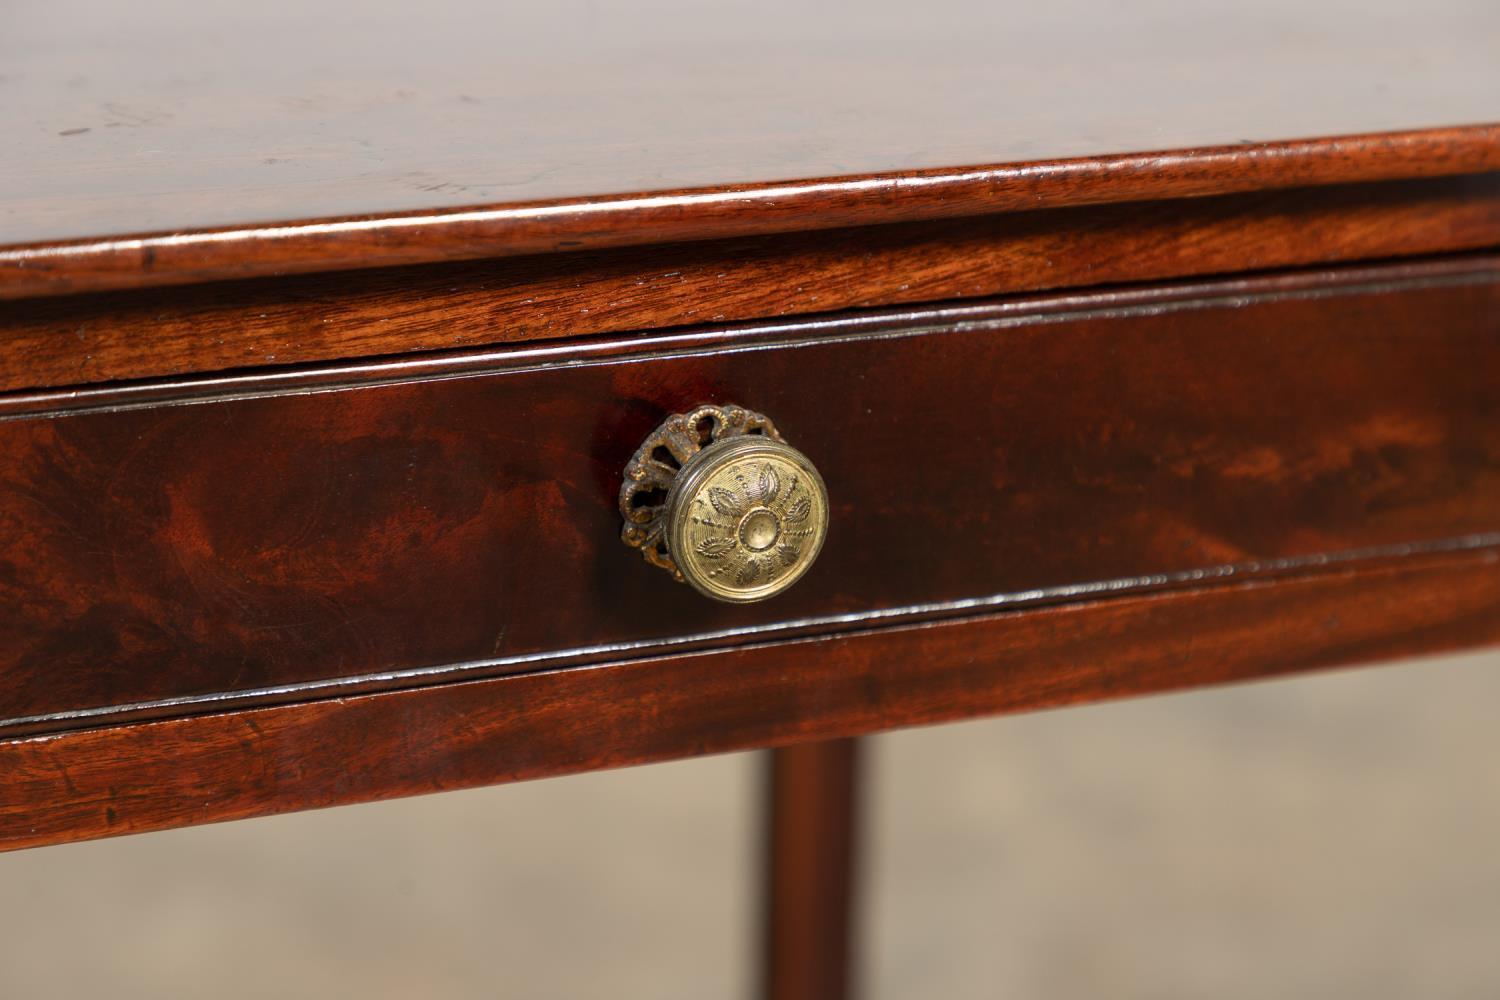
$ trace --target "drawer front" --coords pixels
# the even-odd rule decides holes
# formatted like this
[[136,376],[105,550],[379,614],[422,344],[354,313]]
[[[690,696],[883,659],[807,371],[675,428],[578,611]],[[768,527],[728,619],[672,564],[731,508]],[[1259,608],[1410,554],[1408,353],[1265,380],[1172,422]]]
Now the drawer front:
[[[1203,573],[1260,572],[1291,561],[1429,545],[1466,545],[1500,529],[1500,279],[1493,260],[941,311],[457,359],[256,381],[158,387],[13,405],[0,422],[0,720],[36,727],[78,725],[100,710],[177,711],[229,694],[269,699],[533,669],[578,658],[644,654],[667,644],[732,642],[1193,578]],[[666,414],[727,401],[762,411],[821,469],[830,497],[830,529],[818,563],[788,592],[760,605],[720,605],[675,582],[621,543],[617,493],[629,457]]]

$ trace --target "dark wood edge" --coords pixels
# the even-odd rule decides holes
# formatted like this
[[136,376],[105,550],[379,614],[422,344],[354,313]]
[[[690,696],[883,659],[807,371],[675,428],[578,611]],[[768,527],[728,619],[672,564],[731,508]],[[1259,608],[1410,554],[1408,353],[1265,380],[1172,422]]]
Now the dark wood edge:
[[1500,642],[1500,549],[1491,548],[1259,582],[1236,583],[840,635],[565,669],[392,692],[0,741],[0,847],[11,849],[821,739],[839,738],[899,727],[1199,686]]
[[278,275],[582,250],[948,218],[1054,207],[1190,197],[1291,187],[1459,175],[1500,169],[1500,123],[1118,155],[784,181],[366,216],[272,221],[248,226],[117,236],[0,247],[0,299]]
[[454,351],[202,375],[179,376],[73,388],[0,393],[0,421],[5,420],[311,392],[330,392],[353,387],[584,366],[623,360],[638,361],[739,350],[934,334],[947,329],[997,328],[1102,317],[1119,317],[1166,310],[1241,306],[1290,298],[1369,294],[1492,282],[1500,278],[1500,254],[1476,252],[1435,259],[1323,268],[1213,280],[1185,280],[1135,288],[1127,287],[1026,294],[996,300],[705,326]]
[[816,317],[853,310],[921,309],[925,303],[1223,275],[1490,250],[1500,245],[1500,170],[1484,174],[1129,203],[575,253],[448,263],[37,298],[0,308],[0,390],[17,391],[215,372],[278,370],[330,361],[565,340],[797,316]]

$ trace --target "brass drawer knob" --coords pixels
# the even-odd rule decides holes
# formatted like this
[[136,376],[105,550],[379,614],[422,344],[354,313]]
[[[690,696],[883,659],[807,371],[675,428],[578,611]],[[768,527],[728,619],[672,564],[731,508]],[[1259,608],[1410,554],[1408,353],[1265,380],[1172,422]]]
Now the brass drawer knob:
[[618,503],[625,522],[621,537],[627,545],[640,549],[646,561],[667,571],[709,597],[738,604],[763,600],[788,589],[813,564],[825,538],[829,514],[826,487],[810,459],[786,443],[767,417],[736,405],[706,406],[670,417],[644,442],[627,465]]

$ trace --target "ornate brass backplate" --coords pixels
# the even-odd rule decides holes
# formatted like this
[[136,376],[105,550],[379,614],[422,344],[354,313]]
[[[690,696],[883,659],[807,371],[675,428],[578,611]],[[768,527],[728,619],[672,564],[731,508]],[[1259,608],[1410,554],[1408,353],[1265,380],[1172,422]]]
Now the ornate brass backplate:
[[668,418],[645,442],[627,466],[619,504],[625,523],[621,536],[627,545],[641,549],[645,559],[714,599],[740,603],[762,600],[788,589],[813,564],[826,534],[829,512],[825,485],[809,459],[786,443],[768,417],[737,406],[707,406]]

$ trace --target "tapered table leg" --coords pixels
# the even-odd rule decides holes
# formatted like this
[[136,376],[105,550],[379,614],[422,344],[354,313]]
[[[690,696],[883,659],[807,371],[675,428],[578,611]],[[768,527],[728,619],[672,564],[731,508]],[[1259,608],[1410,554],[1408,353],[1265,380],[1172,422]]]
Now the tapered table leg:
[[765,1000],[845,1000],[850,994],[857,830],[858,743],[853,738],[776,749],[769,754],[767,793],[768,817],[766,843],[767,877],[764,934],[764,977],[762,993]]

